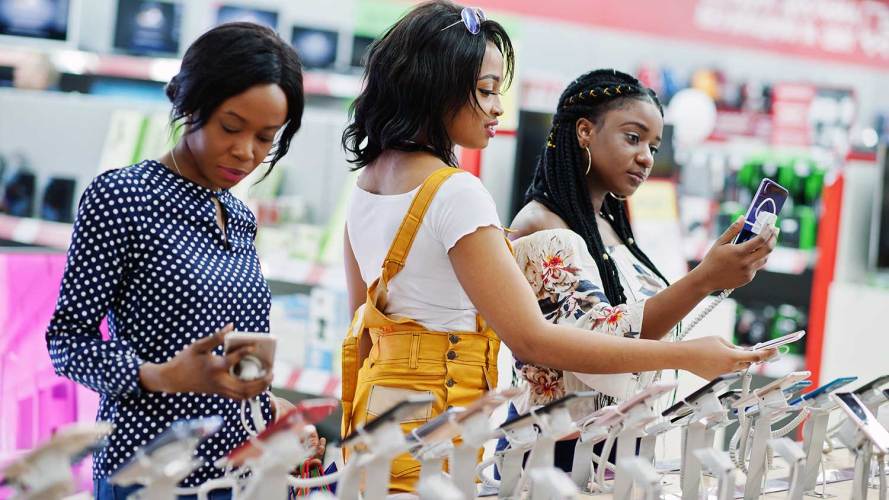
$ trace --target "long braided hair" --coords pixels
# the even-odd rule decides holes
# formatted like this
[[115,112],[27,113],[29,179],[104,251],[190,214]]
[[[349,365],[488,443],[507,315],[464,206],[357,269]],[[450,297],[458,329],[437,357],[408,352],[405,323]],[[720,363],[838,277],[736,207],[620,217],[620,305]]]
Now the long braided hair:
[[[544,205],[564,220],[572,230],[582,237],[595,261],[602,279],[605,294],[612,305],[626,303],[626,297],[620,283],[617,268],[606,252],[597,224],[585,177],[587,163],[586,152],[578,143],[575,130],[577,120],[585,117],[597,125],[607,112],[618,108],[629,99],[648,101],[656,105],[663,116],[663,109],[654,92],[629,75],[609,69],[600,69],[584,74],[569,85],[561,96],[546,145],[538,162],[532,182],[525,196],[525,203],[534,200]],[[631,253],[658,276],[665,284],[669,283],[647,256],[636,244],[623,201],[607,195],[602,207],[602,213]]]

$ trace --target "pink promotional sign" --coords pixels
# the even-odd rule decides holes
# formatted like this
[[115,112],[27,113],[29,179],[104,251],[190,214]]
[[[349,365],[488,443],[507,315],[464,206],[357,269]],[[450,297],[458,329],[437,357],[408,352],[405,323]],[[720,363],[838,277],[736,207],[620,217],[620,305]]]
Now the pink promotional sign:
[[[55,306],[65,262],[65,255],[56,253],[0,253],[0,467],[47,439],[59,428],[77,421],[94,421],[98,404],[98,395],[55,374],[46,348],[45,332]],[[81,487],[89,487],[90,467],[88,461],[80,469]],[[0,499],[7,494],[0,488]]]
[[596,26],[609,29],[631,31],[647,35],[736,47],[766,50],[793,56],[805,57],[889,69],[889,2],[874,0],[782,0],[764,1],[742,0],[642,0],[627,2],[607,0],[476,0],[475,5],[488,9]]

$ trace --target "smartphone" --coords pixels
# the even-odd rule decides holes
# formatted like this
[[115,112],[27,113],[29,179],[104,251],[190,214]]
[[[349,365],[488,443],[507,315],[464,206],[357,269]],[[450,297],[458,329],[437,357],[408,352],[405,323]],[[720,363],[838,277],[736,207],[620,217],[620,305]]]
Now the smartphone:
[[314,398],[302,401],[293,408],[279,416],[276,420],[268,425],[265,430],[258,434],[255,439],[250,439],[234,449],[228,454],[222,467],[228,466],[240,467],[246,460],[259,457],[262,452],[261,448],[255,445],[256,441],[265,442],[280,433],[288,430],[298,433],[306,425],[319,423],[339,407],[339,401],[332,398]]
[[744,226],[736,237],[734,243],[742,243],[756,236],[753,230],[757,217],[760,212],[769,212],[778,215],[789,195],[788,190],[770,179],[764,178],[761,182],[757,190],[745,216],[744,222]]
[[793,372],[762,387],[754,390],[745,397],[739,399],[731,405],[735,408],[745,408],[758,399],[763,397],[774,390],[778,390],[783,386],[790,384],[791,385],[799,381],[807,378],[811,375],[811,371],[800,371]]
[[792,406],[794,406],[804,401],[807,401],[815,399],[824,394],[832,392],[858,379],[854,377],[839,377],[815,389],[810,392],[797,397],[787,403]]
[[889,382],[889,374],[875,378],[852,392],[857,395],[861,395],[873,389],[878,389]]
[[866,407],[854,393],[846,392],[836,392],[830,395],[847,414],[850,419],[869,437],[872,442],[879,450],[881,454],[889,453],[889,432],[878,422],[876,418]]
[[739,372],[735,372],[717,376],[706,384],[686,397],[685,400],[689,405],[695,402],[703,396],[712,391],[713,393],[726,389],[741,378],[742,374]]
[[[217,415],[212,417],[177,421],[137,451],[135,455],[113,473],[109,478],[110,483],[120,485],[128,485],[139,481],[143,475],[143,467],[140,455],[151,457],[162,450],[162,458],[172,458],[171,453],[175,451],[187,452],[187,441],[200,441],[217,432],[223,424],[223,419]],[[175,448],[171,451],[163,451],[167,447],[173,445],[181,445],[181,449]]]
[[663,417],[667,417],[680,411],[684,409],[688,409],[688,411],[683,413],[687,415],[691,411],[687,404],[684,400],[680,400],[662,412],[661,414]]
[[512,417],[501,424],[498,428],[504,431],[510,431],[528,424],[534,414],[545,414],[564,406],[570,401],[576,398],[578,393],[570,393],[563,397],[553,401],[535,410],[529,411],[523,414]]
[[255,350],[251,355],[259,359],[266,371],[273,367],[277,341],[275,336],[267,333],[247,332],[231,332],[225,335],[224,348],[225,353],[227,354],[243,346],[254,346]]
[[457,414],[455,418],[457,422],[462,422],[471,417],[481,412],[489,413],[499,406],[509,401],[523,392],[521,388],[515,387],[490,391],[472,403],[465,407],[465,411]]
[[404,399],[365,424],[361,428],[361,433],[356,429],[347,436],[341,439],[340,443],[340,447],[351,445],[353,441],[360,437],[362,433],[371,433],[386,423],[396,422],[397,423],[402,421],[404,415],[416,410],[433,404],[435,398],[431,395],[415,395]]
[[436,443],[451,439],[459,435],[461,430],[454,420],[456,416],[467,411],[461,407],[453,407],[448,409],[444,412],[412,431],[408,437],[409,441],[425,441],[431,443]]
[[748,349],[754,351],[769,349],[772,349],[791,343],[795,342],[803,338],[806,334],[805,330],[801,330],[780,337],[763,342],[758,343]]

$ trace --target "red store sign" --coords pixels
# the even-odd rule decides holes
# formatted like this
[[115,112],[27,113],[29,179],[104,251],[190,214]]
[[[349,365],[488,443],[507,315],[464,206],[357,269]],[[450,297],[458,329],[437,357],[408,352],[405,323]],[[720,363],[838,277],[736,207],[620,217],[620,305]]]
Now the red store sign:
[[889,70],[889,2],[877,0],[554,0],[476,0],[475,4],[485,8],[618,30],[632,31],[648,35],[771,51],[789,55],[878,67]]

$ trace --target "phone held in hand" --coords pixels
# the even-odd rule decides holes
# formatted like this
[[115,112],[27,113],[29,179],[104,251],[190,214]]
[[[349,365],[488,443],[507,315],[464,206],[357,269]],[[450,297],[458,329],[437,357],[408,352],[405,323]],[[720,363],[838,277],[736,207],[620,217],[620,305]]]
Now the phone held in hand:
[[748,240],[758,234],[758,230],[754,230],[757,218],[763,212],[774,214],[775,218],[779,214],[789,195],[788,190],[779,184],[765,177],[761,182],[747,211],[744,220],[744,226],[736,237],[733,243],[739,244]]
[[776,348],[787,344],[795,342],[803,338],[806,334],[805,330],[801,330],[777,338],[755,344],[755,345],[749,348],[749,350],[756,351]]

